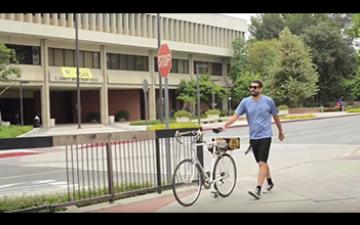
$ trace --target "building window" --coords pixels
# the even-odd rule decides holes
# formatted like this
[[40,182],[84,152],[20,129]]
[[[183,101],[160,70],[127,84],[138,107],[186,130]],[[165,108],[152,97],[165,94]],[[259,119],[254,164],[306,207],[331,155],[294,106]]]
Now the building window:
[[146,56],[128,55],[122,54],[117,54],[107,53],[107,61],[108,59],[107,67],[108,69],[117,70],[122,70],[143,71],[148,71],[149,69],[148,61],[148,57]]
[[[172,73],[185,74],[189,74],[189,62],[188,60],[178,59],[172,59],[172,68],[170,72]],[[158,72],[158,68],[157,57],[155,57],[154,62],[154,66],[155,72]]]
[[16,54],[16,58],[19,64],[38,65],[42,64],[41,63],[41,60],[40,47],[34,46],[12,45],[14,44],[5,44],[7,48],[12,49],[14,50]]
[[212,73],[210,74],[220,76],[222,75],[222,63],[211,63],[212,69]]
[[196,66],[199,65],[206,65],[206,67],[200,67],[199,69],[199,73],[202,74],[206,74],[220,76],[222,75],[222,63],[207,62],[199,61],[194,61],[194,72],[196,75]]
[[[62,67],[60,66],[75,67],[76,65],[76,54],[75,50],[67,49],[66,49],[49,48],[49,66],[57,66]],[[79,67],[91,68],[95,68],[96,69],[100,68],[100,54],[99,52],[87,51],[79,51]]]

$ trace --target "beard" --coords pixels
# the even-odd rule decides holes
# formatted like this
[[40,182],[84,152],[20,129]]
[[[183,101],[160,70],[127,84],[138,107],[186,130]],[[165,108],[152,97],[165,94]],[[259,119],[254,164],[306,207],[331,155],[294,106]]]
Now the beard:
[[261,93],[255,92],[250,92],[251,96],[256,97]]

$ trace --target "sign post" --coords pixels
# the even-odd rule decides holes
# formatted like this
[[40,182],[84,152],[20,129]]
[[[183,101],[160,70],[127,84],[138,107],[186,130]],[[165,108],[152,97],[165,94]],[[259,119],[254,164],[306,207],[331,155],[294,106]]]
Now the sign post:
[[[162,45],[161,45],[159,49],[158,56],[158,67],[160,75],[165,78],[165,128],[169,130],[169,103],[168,82],[168,75],[172,67],[172,59],[171,52],[167,44],[166,43]],[[172,179],[171,167],[170,146],[169,138],[165,138],[165,146],[166,168],[167,180],[170,184]]]
[[169,102],[168,83],[168,75],[172,67],[172,59],[171,52],[167,44],[165,43],[160,46],[157,59],[158,59],[158,66],[161,76],[165,78],[165,125],[166,129],[169,129]]
[[144,94],[145,111],[145,119],[147,122],[149,118],[148,117],[148,100],[147,96],[148,90],[148,85],[149,85],[147,80],[146,79],[143,81],[143,85],[142,87]]

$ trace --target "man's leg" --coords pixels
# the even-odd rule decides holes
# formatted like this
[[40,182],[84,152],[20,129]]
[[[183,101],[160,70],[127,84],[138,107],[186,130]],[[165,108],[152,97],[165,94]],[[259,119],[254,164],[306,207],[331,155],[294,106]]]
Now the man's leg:
[[265,178],[267,178],[269,174],[268,166],[267,163],[263,162],[260,161],[259,163],[259,167],[258,182],[258,186],[262,186],[265,180]]

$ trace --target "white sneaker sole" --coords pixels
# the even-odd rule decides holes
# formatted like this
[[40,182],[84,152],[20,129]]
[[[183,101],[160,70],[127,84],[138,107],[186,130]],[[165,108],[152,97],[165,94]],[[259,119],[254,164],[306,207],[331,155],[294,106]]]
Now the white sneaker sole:
[[248,190],[248,193],[252,196],[257,200],[259,200],[261,197],[253,193],[252,191]]

